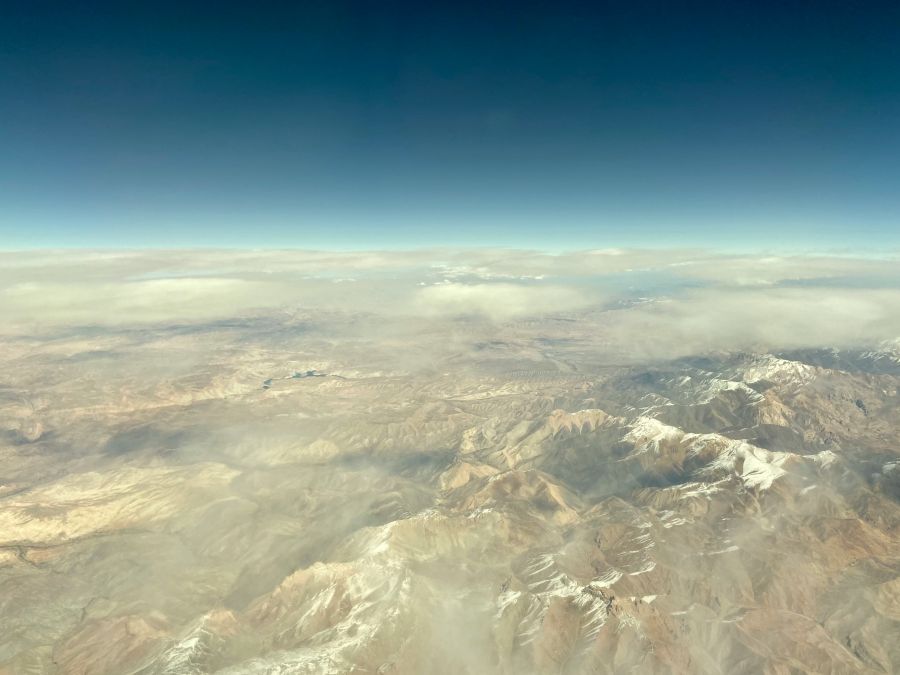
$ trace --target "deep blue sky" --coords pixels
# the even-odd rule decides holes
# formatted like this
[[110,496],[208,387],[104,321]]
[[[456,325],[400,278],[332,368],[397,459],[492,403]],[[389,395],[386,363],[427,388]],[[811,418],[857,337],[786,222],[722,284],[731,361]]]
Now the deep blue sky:
[[588,3],[505,4],[353,3],[91,3],[6,3],[0,27],[0,248],[39,246],[284,246],[359,248],[457,244],[576,248],[606,246],[835,247],[900,246],[900,5],[844,2]]

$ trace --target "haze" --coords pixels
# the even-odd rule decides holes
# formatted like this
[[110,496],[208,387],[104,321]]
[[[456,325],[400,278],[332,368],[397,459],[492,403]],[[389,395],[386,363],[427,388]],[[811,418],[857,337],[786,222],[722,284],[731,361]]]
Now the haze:
[[353,3],[5,3],[0,21],[0,675],[484,675],[897,673],[900,664],[900,4],[858,3]]

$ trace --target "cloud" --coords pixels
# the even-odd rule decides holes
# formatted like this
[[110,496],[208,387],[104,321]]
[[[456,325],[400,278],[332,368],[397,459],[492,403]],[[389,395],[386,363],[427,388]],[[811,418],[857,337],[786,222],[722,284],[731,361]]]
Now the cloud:
[[819,255],[723,254],[694,250],[607,250],[551,254],[535,251],[437,249],[426,251],[327,252],[315,251],[216,251],[42,252],[0,253],[0,311],[3,333],[24,333],[64,326],[115,326],[199,322],[297,309],[315,312],[343,312],[373,319],[366,330],[415,330],[423,319],[431,323],[469,317],[499,325],[507,321],[564,313],[577,320],[570,330],[596,336],[596,348],[627,356],[670,357],[712,350],[760,349],[871,344],[900,335],[900,266],[895,256],[876,258]]
[[868,346],[900,335],[900,289],[784,288],[741,288],[729,287],[694,290],[680,295],[606,314],[603,323],[604,334],[618,349],[627,351],[636,357],[670,358],[711,351],[783,349],[813,347]]
[[0,291],[0,306],[7,321],[15,323],[46,324],[114,324],[136,322],[203,320],[240,312],[260,305],[263,297],[277,295],[276,287],[256,282],[232,278],[173,278],[136,281],[104,282],[100,283],[22,282],[11,285]]
[[591,304],[595,299],[572,288],[531,284],[495,283],[464,284],[460,283],[444,283],[421,288],[415,300],[415,308],[428,316],[442,316],[455,317],[474,316],[503,321],[515,318],[576,310]]

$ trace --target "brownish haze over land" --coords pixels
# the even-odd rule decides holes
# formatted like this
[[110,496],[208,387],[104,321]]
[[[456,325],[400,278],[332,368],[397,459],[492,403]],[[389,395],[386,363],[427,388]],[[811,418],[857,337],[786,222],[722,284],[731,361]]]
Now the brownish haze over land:
[[900,671],[900,317],[895,260],[718,256],[693,252],[604,251],[565,255],[447,251],[424,254],[203,253],[3,255],[0,308],[5,318],[0,349],[0,673],[455,673],[888,673]]

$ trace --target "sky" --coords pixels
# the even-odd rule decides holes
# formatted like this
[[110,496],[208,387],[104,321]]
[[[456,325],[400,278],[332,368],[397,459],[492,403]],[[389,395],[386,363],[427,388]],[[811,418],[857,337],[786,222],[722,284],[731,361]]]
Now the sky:
[[900,4],[844,2],[590,3],[192,3],[6,2],[0,30],[0,249],[43,247],[284,247],[334,249],[398,249],[440,246],[490,246],[566,250],[611,246],[648,247],[706,246],[722,249],[875,250],[900,247]]

